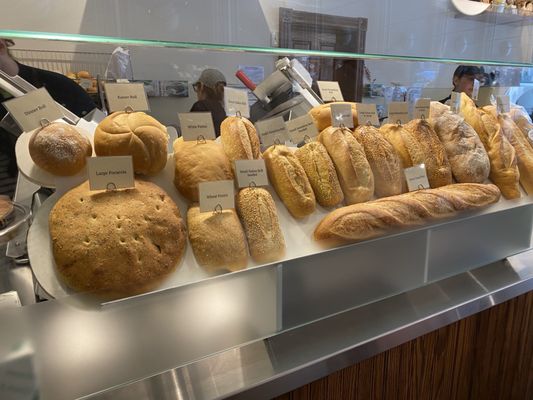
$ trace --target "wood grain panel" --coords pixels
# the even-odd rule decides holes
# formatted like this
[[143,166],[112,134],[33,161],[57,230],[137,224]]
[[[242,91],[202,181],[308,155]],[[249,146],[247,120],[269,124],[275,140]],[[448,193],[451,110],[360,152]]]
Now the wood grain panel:
[[512,400],[533,399],[533,291],[413,340],[278,397],[275,400],[353,399],[359,400],[418,399],[455,399]]

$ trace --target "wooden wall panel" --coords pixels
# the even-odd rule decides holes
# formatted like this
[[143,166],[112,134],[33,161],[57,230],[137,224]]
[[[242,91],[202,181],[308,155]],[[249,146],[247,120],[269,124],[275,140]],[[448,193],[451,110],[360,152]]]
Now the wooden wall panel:
[[413,340],[278,397],[275,400],[353,399],[359,400],[448,399],[518,400],[533,399],[533,291]]

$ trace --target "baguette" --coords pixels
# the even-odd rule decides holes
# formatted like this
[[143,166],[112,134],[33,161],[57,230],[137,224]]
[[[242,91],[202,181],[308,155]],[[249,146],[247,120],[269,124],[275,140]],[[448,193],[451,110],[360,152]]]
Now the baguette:
[[[331,106],[332,102],[327,104],[323,104],[315,107],[310,110],[309,114],[313,120],[319,132],[331,126],[332,126],[331,113]],[[350,102],[336,102],[333,104],[350,104],[352,109],[353,121],[354,127],[358,126],[357,114],[356,109],[356,103]]]
[[428,189],[411,192],[391,197],[380,199],[362,204],[357,204],[336,209],[329,214],[319,223],[314,232],[314,239],[333,246],[374,238],[397,230],[421,225],[430,220],[440,219],[452,216],[459,211],[476,209],[497,202],[500,196],[500,192],[496,185],[468,183],[466,184],[454,184],[434,189]]
[[295,155],[284,145],[273,145],[266,150],[263,154],[269,179],[277,193],[293,217],[298,218],[302,218],[314,212],[316,205],[315,197],[311,186],[303,168]]
[[370,200],[374,192],[374,179],[371,168],[366,158],[364,148],[355,138],[350,130],[343,128],[329,127],[321,132],[318,139],[325,147],[334,164],[344,196],[346,204],[354,204]]
[[281,259],[285,253],[285,243],[283,234],[280,227],[276,207],[271,195],[266,189],[253,187],[241,189],[237,195],[236,200],[236,206],[243,225],[252,259],[258,263],[266,263],[275,261]]
[[319,142],[309,142],[297,150],[295,154],[305,171],[311,185],[317,201],[322,207],[332,207],[342,202],[344,197],[333,163],[324,146]]
[[448,185],[452,183],[452,176],[451,169],[444,146],[440,141],[437,135],[427,120],[415,119],[405,125],[405,129],[411,134],[407,136],[407,147],[414,165],[421,164],[425,164],[428,179],[429,183],[432,188]]
[[236,160],[248,160],[261,158],[260,143],[255,127],[250,121],[242,117],[229,116],[221,123],[220,130],[221,142],[225,153],[232,164]]
[[375,195],[378,197],[384,197],[396,195],[402,193],[402,188],[403,176],[401,168],[400,159],[394,148],[384,137],[378,129],[372,126],[364,125],[357,128],[354,133],[354,137],[363,145],[367,159],[370,165],[374,177],[375,189]]

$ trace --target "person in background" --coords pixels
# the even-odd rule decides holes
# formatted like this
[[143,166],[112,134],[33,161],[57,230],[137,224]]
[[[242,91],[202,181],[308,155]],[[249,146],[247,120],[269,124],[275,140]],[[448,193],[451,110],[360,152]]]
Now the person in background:
[[194,103],[190,111],[193,112],[211,112],[213,120],[215,131],[217,138],[220,134],[220,125],[226,117],[226,113],[223,106],[224,94],[224,88],[226,85],[226,78],[218,69],[205,69],[201,74],[197,82],[193,83],[193,88],[197,95],[198,101]]
[[[484,71],[482,67],[460,65],[456,69],[453,75],[452,81],[453,87],[453,91],[461,93],[463,92],[470,97],[472,97],[473,88],[475,79],[483,80]],[[439,101],[442,103],[445,103],[451,99],[451,93],[449,96]]]

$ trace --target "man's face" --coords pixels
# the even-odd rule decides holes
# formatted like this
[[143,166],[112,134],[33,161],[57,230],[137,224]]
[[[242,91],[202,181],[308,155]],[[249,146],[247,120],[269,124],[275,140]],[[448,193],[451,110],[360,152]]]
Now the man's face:
[[474,81],[477,77],[474,75],[464,75],[459,78],[460,77],[454,77],[453,80],[454,87],[454,91],[459,93],[463,92],[469,96],[470,97],[472,96]]

